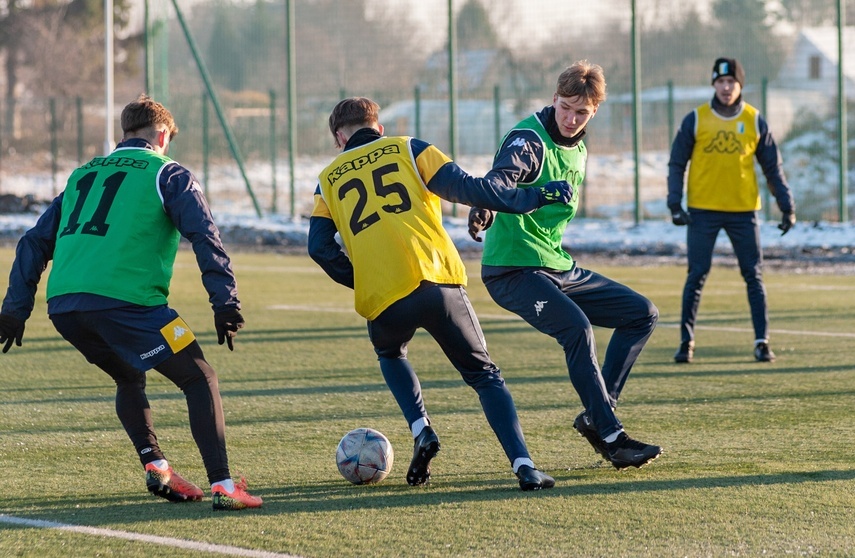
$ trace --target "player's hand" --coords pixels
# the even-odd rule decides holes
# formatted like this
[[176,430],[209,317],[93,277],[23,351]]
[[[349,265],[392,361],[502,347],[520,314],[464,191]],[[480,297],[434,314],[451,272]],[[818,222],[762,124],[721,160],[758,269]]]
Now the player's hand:
[[483,231],[487,230],[493,223],[494,219],[494,212],[490,210],[473,207],[470,210],[468,218],[468,231],[472,239],[478,242],[483,240],[477,235]]
[[20,347],[22,344],[22,339],[25,328],[25,322],[9,314],[0,314],[0,345],[5,344],[1,352],[7,353],[11,347],[13,342]]
[[233,338],[236,337],[238,330],[244,327],[245,323],[244,319],[239,311],[235,308],[230,308],[215,313],[214,317],[215,327],[218,339],[218,344],[223,345],[226,341],[230,351],[234,350]]
[[796,223],[796,217],[794,212],[788,212],[783,214],[781,222],[778,226],[781,231],[781,236],[787,233]]
[[692,223],[692,216],[680,207],[676,207],[671,210],[672,224],[679,226],[683,226],[688,225]]
[[541,200],[541,206],[556,203],[561,203],[566,204],[570,202],[574,194],[574,190],[573,186],[564,180],[558,181],[550,181],[540,188]]

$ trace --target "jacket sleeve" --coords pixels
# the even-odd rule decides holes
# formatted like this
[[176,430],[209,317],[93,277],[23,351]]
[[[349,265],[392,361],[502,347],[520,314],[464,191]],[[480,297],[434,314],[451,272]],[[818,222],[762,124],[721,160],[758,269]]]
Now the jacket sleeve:
[[230,260],[221,241],[219,230],[214,223],[212,215],[199,183],[191,172],[177,163],[168,163],[160,173],[160,186],[163,197],[164,209],[182,236],[190,242],[200,271],[203,285],[209,295],[209,299],[214,313],[231,308],[240,309],[236,283]]
[[[449,201],[476,207],[509,213],[528,213],[542,206],[544,201],[539,188],[517,188],[517,184],[523,181],[538,168],[543,154],[543,145],[539,138],[532,132],[521,131],[508,137],[496,157],[493,167],[483,178],[472,176],[446,157],[444,164],[431,173],[431,166],[423,162],[434,159],[433,152],[440,152],[437,148],[420,140],[412,139],[413,153],[421,174],[428,189],[440,197]],[[518,135],[526,135],[526,140],[515,141]]]
[[758,122],[760,137],[755,156],[766,178],[769,190],[776,199],[777,204],[782,213],[795,213],[795,203],[782,168],[782,157],[766,121],[760,116]]
[[321,194],[320,185],[317,185],[314,195],[314,205],[309,227],[308,238],[308,252],[311,258],[336,282],[350,288],[354,288],[354,275],[353,266],[351,261],[335,238],[338,231],[329,209]]
[[18,242],[14,261],[10,272],[9,285],[2,306],[2,313],[11,315],[23,321],[29,318],[33,310],[38,284],[49,262],[53,257],[57,233],[59,227],[63,194],[59,194],[52,202],[38,220],[34,227],[27,231]]
[[668,185],[667,206],[672,210],[681,206],[684,186],[685,174],[695,143],[695,126],[696,114],[693,110],[684,118],[672,144],[668,166],[667,187]]

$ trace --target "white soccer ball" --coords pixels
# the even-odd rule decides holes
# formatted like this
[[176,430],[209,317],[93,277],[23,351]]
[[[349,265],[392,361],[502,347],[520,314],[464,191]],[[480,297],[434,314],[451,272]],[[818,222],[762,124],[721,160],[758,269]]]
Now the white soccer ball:
[[355,484],[367,484],[380,482],[387,477],[391,470],[393,464],[394,456],[392,445],[385,435],[378,431],[370,428],[359,428],[346,433],[338,445],[336,453],[336,461],[339,471],[345,479]]

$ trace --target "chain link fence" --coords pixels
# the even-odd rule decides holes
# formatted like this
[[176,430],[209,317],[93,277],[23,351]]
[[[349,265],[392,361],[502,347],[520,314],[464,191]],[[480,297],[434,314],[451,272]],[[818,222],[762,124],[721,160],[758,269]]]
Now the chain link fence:
[[[604,67],[610,95],[590,124],[587,140],[590,156],[583,198],[585,216],[631,218],[637,209],[644,219],[664,218],[668,153],[673,135],[686,113],[713,97],[710,76],[713,61],[720,56],[738,57],[746,69],[745,100],[761,109],[783,151],[784,168],[796,195],[800,219],[838,220],[839,198],[835,0],[811,0],[812,18],[793,10],[789,19],[756,10],[764,2],[637,0],[613,0],[592,5],[544,0],[424,0],[268,0],[146,0],[144,13],[136,12],[132,32],[117,44],[116,119],[125,103],[144,90],[171,108],[181,130],[169,154],[200,176],[215,210],[253,210],[253,203],[264,213],[308,215],[317,173],[335,153],[326,122],[331,109],[343,96],[368,96],[380,103],[387,134],[413,135],[434,143],[474,175],[486,173],[500,138],[516,121],[552,102],[557,75],[575,60],[587,59]],[[0,99],[0,194],[49,196],[63,189],[65,176],[78,164],[104,152],[104,96],[89,94],[45,96],[31,82],[23,93]],[[639,165],[635,163],[634,83],[640,95]],[[456,29],[452,48],[454,73],[450,72],[449,30]],[[92,57],[103,56],[103,46],[90,45]],[[766,199],[767,217],[776,218],[776,209]],[[637,82],[633,81],[633,58],[639,60]],[[848,83],[849,96],[855,98],[855,85]]]

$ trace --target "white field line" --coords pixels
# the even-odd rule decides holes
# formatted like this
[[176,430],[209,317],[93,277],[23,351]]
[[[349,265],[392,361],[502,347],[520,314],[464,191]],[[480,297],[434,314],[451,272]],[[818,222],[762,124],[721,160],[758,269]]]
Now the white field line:
[[66,524],[49,521],[22,518],[0,514],[0,523],[4,523],[29,527],[54,529],[99,537],[108,537],[155,544],[164,545],[169,547],[242,557],[257,558],[300,558],[294,555],[248,549],[226,545],[221,545],[197,542],[175,538],[141,534],[124,531]]
[[[305,305],[275,305],[266,307],[271,310],[282,310],[316,312],[345,313],[354,312],[353,308],[335,307],[321,307]],[[855,333],[837,332],[827,332],[800,330],[789,330],[771,329],[769,333],[803,336],[836,337],[847,338],[855,338]],[[714,326],[700,326],[695,329],[714,331],[726,331],[743,333],[746,332],[753,332],[753,329],[749,328]],[[488,314],[478,314],[479,319],[483,320],[488,319],[493,320],[516,321],[523,321],[518,316],[506,314],[502,315]],[[656,327],[673,328],[679,328],[679,323],[667,323],[659,322]]]

